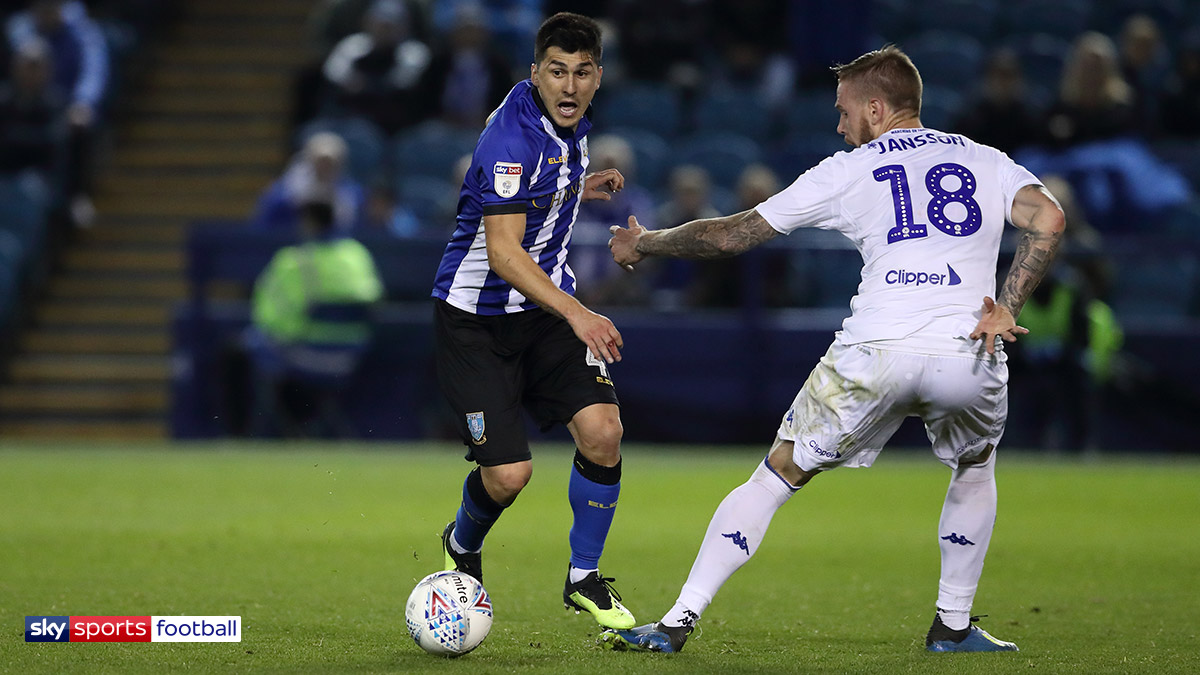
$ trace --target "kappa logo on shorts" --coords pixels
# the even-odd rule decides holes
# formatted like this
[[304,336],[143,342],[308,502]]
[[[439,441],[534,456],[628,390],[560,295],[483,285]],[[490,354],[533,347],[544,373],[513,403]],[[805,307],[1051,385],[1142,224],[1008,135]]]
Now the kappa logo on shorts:
[[481,445],[486,442],[484,413],[482,411],[465,414],[467,425],[472,437],[472,442],[476,445]]

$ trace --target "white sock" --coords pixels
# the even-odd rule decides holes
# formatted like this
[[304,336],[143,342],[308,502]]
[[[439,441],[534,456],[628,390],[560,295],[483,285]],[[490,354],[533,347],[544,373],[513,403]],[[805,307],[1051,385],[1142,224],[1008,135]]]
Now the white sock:
[[939,525],[938,537],[941,554],[941,571],[937,607],[944,623],[952,630],[960,630],[969,626],[969,616],[982,571],[997,512],[997,492],[994,473],[995,457],[994,452],[985,464],[960,467],[954,471],[947,493]]
[[790,485],[771,469],[764,460],[756,469],[748,481],[735,489],[721,502],[711,520],[698,554],[676,603],[661,621],[668,626],[690,625],[695,622],[711,602],[716,593],[726,580],[749,559],[758,548],[774,514],[798,489]]
[[455,534],[452,530],[449,540],[450,548],[456,553],[462,554],[469,553],[477,553],[480,551],[468,551],[459,543],[455,536]]
[[573,566],[569,566],[569,580],[572,584],[577,583],[592,573],[598,571],[598,569],[580,569]]

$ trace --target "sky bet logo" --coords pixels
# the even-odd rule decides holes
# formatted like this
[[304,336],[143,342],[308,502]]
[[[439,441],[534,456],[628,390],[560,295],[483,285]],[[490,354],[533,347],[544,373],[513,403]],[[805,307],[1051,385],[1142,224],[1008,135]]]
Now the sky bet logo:
[[25,616],[25,642],[241,642],[241,616]]
[[961,279],[951,266],[947,265],[948,274],[909,271],[905,270],[889,270],[885,276],[885,282],[889,285],[913,285],[917,286],[928,285],[942,285],[953,286],[961,283]]

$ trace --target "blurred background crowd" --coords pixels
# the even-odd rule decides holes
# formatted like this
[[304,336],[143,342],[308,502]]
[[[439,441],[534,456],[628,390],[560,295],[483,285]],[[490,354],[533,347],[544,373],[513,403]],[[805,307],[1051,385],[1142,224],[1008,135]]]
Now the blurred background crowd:
[[[1196,390],[1179,373],[1195,372],[1197,356],[1184,356],[1175,370],[1157,361],[1162,343],[1197,352],[1200,333],[1200,2],[1193,0],[738,0],[162,0],[40,0],[5,4],[0,103],[0,315],[6,376],[0,392],[0,432],[19,435],[189,436],[179,410],[222,411],[217,433],[248,433],[264,398],[238,383],[278,385],[240,331],[218,360],[197,359],[193,351],[231,340],[213,332],[215,307],[204,298],[245,302],[274,250],[302,236],[355,237],[376,257],[357,273],[377,277],[383,296],[393,304],[425,303],[439,248],[451,233],[461,180],[483,123],[514,83],[529,76],[534,32],[544,17],[561,9],[595,16],[605,25],[604,79],[593,106],[592,168],[620,168],[628,185],[615,199],[582,206],[571,261],[584,302],[617,311],[724,316],[755,327],[795,309],[834,321],[847,313],[861,261],[848,241],[804,231],[747,258],[712,263],[654,262],[635,275],[625,274],[606,255],[607,228],[633,215],[652,229],[753,207],[829,154],[847,148],[837,134],[831,66],[891,41],[909,53],[924,77],[923,123],[1000,148],[1040,176],[1068,210],[1069,238],[1061,263],[1020,318],[1034,332],[1014,349],[1013,432],[1021,445],[1094,446],[1098,417],[1136,405],[1152,412],[1141,423],[1169,427],[1200,411]],[[287,294],[252,297],[251,324]],[[211,386],[191,386],[208,366],[222,373]],[[351,427],[331,411],[331,429]]]

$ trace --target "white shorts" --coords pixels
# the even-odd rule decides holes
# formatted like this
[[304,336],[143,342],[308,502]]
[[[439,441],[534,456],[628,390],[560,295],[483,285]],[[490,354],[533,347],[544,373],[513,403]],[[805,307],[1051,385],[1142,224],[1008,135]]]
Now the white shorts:
[[935,456],[953,469],[961,462],[979,459],[998,444],[1003,432],[1008,410],[1006,357],[1001,353],[981,358],[964,355],[931,355],[877,348],[864,344],[846,345],[835,342],[808,378],[783,419],[777,433],[779,439],[795,442],[794,460],[804,471],[825,470],[839,466],[868,467],[907,416],[919,416],[924,422]]

